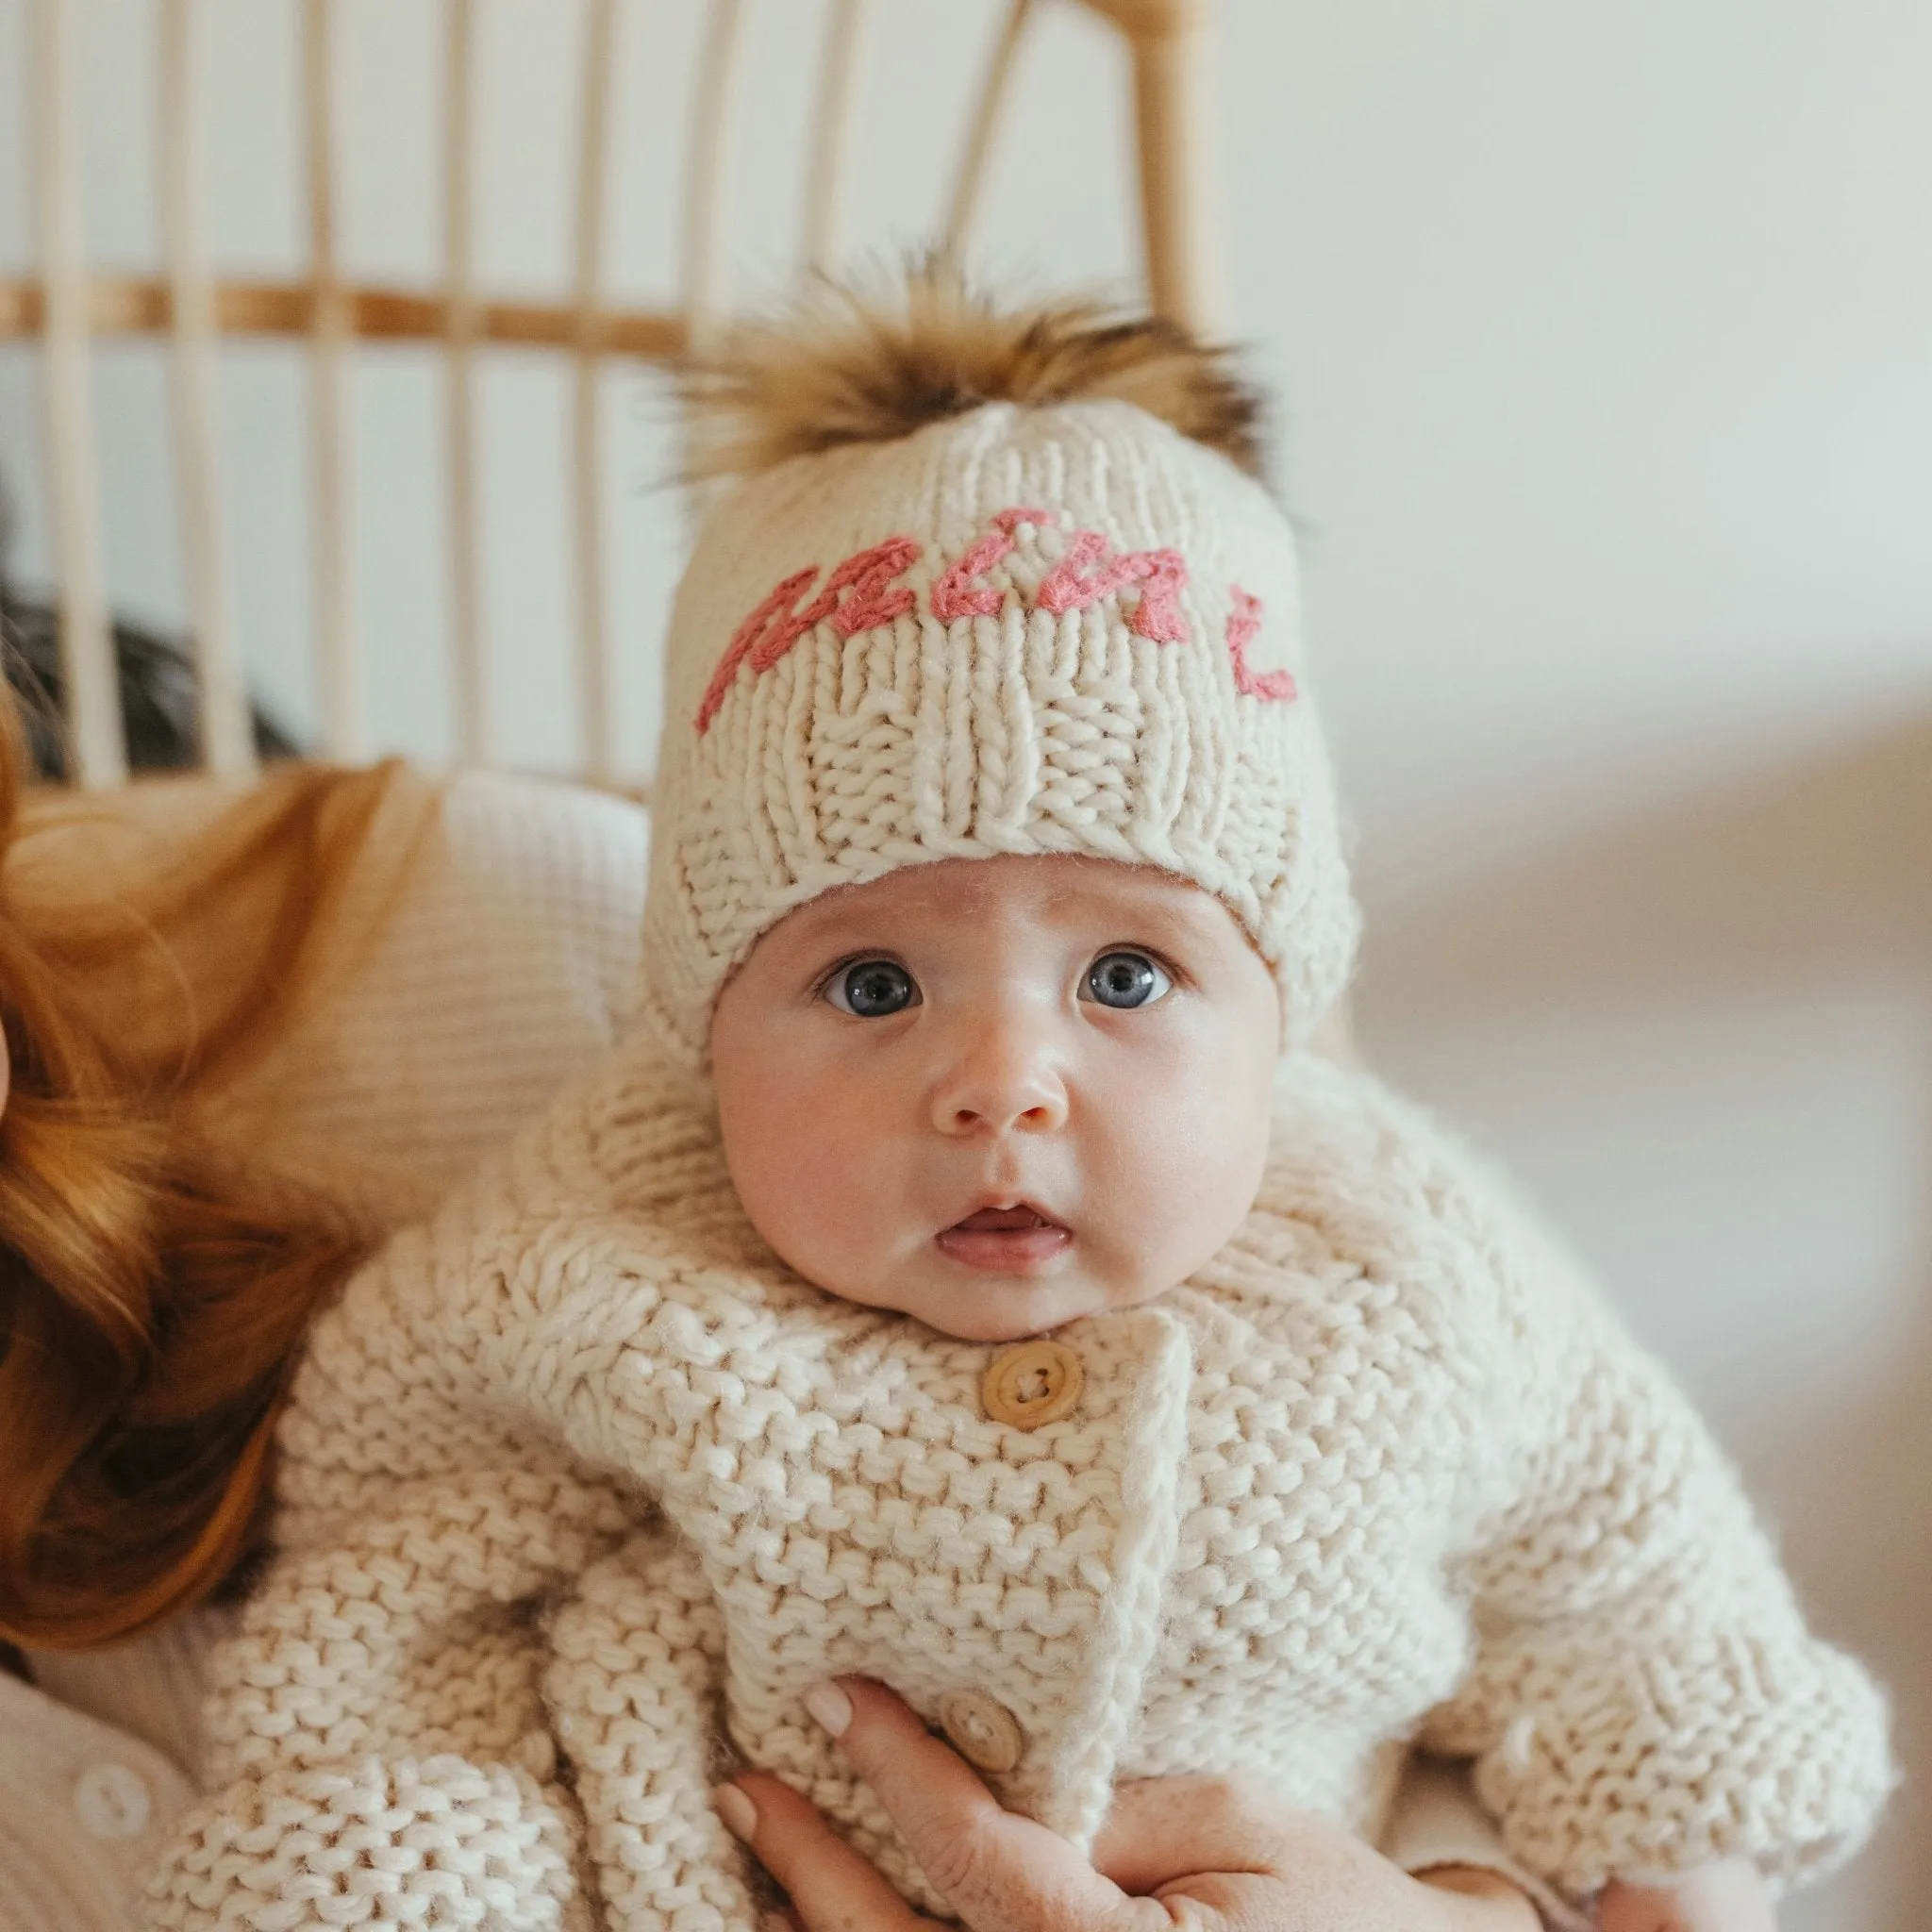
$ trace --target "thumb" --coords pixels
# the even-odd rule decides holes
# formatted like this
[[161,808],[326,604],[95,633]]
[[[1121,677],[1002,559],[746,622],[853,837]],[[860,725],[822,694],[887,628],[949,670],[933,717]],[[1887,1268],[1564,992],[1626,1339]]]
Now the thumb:
[[1064,1840],[1028,1818],[1005,1811],[964,1761],[927,1731],[912,1710],[882,1685],[850,1676],[816,1688],[806,1704],[881,1801],[931,1884],[973,1932],[1031,1932],[1047,1924],[1071,1932],[1114,1932],[1129,1902]]
[[1175,1881],[1206,1874],[1265,1874],[1274,1871],[1280,1857],[1284,1838],[1276,1812],[1239,1780],[1191,1776],[1144,1779],[1121,1785],[1092,1849],[1092,1866],[1129,1894],[1145,1895]]

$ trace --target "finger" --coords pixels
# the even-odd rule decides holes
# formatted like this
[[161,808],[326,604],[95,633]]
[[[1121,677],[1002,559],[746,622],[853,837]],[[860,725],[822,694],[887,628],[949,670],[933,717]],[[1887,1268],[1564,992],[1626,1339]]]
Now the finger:
[[1613,1882],[1600,1897],[1598,1922],[1600,1932],[1683,1932],[1684,1922],[1678,1915],[1674,1899],[1651,1889],[1625,1886]]
[[912,1932],[925,1924],[870,1862],[839,1837],[810,1804],[774,1776],[749,1773],[718,1791],[714,1803],[726,1826],[741,1839],[789,1897],[792,1914],[807,1932]]
[[[1450,1932],[1536,1932],[1546,1924],[1541,1909],[1510,1879],[1481,1867],[1438,1866],[1417,1874],[1418,1882],[1452,1896]],[[1600,1923],[1599,1932],[1608,1932],[1609,1921]]]
[[1174,1881],[1203,1874],[1263,1874],[1274,1870],[1283,1852],[1283,1811],[1241,1781],[1209,1777],[1164,1777],[1135,1781],[1119,1787],[1093,1847],[1093,1867],[1129,1894],[1147,1895]]
[[1600,1924],[1611,1932],[1676,1932],[1700,1924],[1722,1924],[1738,1932],[1775,1932],[1775,1916],[1767,1886],[1755,1866],[1747,1859],[1732,1858],[1693,1869],[1667,1884],[1654,1888],[1611,1882],[1600,1898]]
[[916,1714],[891,1691],[863,1678],[842,1678],[815,1691],[807,1703],[884,1805],[931,1885],[974,1932],[1035,1932],[1043,1924],[1098,1931],[1123,1916],[1128,1902],[1118,1887],[1101,1875],[1067,1840],[1035,1822],[1004,1810],[965,1761],[927,1732]]

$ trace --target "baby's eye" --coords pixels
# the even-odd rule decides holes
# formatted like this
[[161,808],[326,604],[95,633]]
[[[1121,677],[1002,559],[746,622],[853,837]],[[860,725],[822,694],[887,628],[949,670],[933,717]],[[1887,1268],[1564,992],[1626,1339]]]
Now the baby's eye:
[[920,1002],[920,993],[915,982],[904,968],[891,960],[870,958],[839,970],[825,986],[824,997],[841,1011],[865,1018],[890,1016]]
[[1123,949],[1101,956],[1089,969],[1081,996],[1113,1008],[1130,1009],[1155,1003],[1173,988],[1169,975],[1146,955]]

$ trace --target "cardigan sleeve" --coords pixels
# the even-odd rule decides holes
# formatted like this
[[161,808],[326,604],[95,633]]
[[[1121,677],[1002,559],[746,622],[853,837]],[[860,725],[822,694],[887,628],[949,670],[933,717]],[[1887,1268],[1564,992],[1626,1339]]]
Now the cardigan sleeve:
[[488,1925],[494,1932],[584,1932],[596,1919],[581,1880],[582,1815],[561,1770],[541,1690],[549,1645],[540,1624],[544,1602],[631,1528],[638,1511],[555,1449],[518,1441],[506,1417],[464,1396],[462,1378],[410,1324],[438,1261],[436,1237],[421,1229],[391,1242],[317,1326],[280,1431],[276,1553],[235,1635],[215,1657],[208,1720],[211,1797],[187,1818],[149,1885],[149,1923],[158,1932],[303,1932],[433,1923]]
[[1517,1857],[1573,1899],[1588,1899],[1611,1877],[1654,1883],[1719,1857],[1751,1857],[1779,1890],[1817,1875],[1857,1849],[1874,1823],[1892,1781],[1884,1699],[1858,1663],[1808,1633],[1790,1584],[1732,1470],[1685,1397],[1623,1330],[1572,1262],[1506,1199],[1476,1208],[1464,1229],[1499,1291],[1491,1370],[1476,1379],[1502,1446],[1491,1474],[1502,1505],[1484,1511],[1466,1566],[1479,1641],[1467,1680],[1424,1729],[1429,1749],[1473,1758],[1475,1789]]

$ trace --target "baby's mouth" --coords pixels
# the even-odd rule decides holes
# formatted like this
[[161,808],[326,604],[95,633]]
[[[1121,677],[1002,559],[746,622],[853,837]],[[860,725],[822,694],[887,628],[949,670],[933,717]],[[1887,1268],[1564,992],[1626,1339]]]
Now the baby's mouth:
[[984,1206],[938,1234],[936,1243],[948,1257],[969,1267],[987,1272],[1019,1274],[1032,1273],[1063,1252],[1073,1241],[1072,1230],[1023,1201],[1010,1206]]

